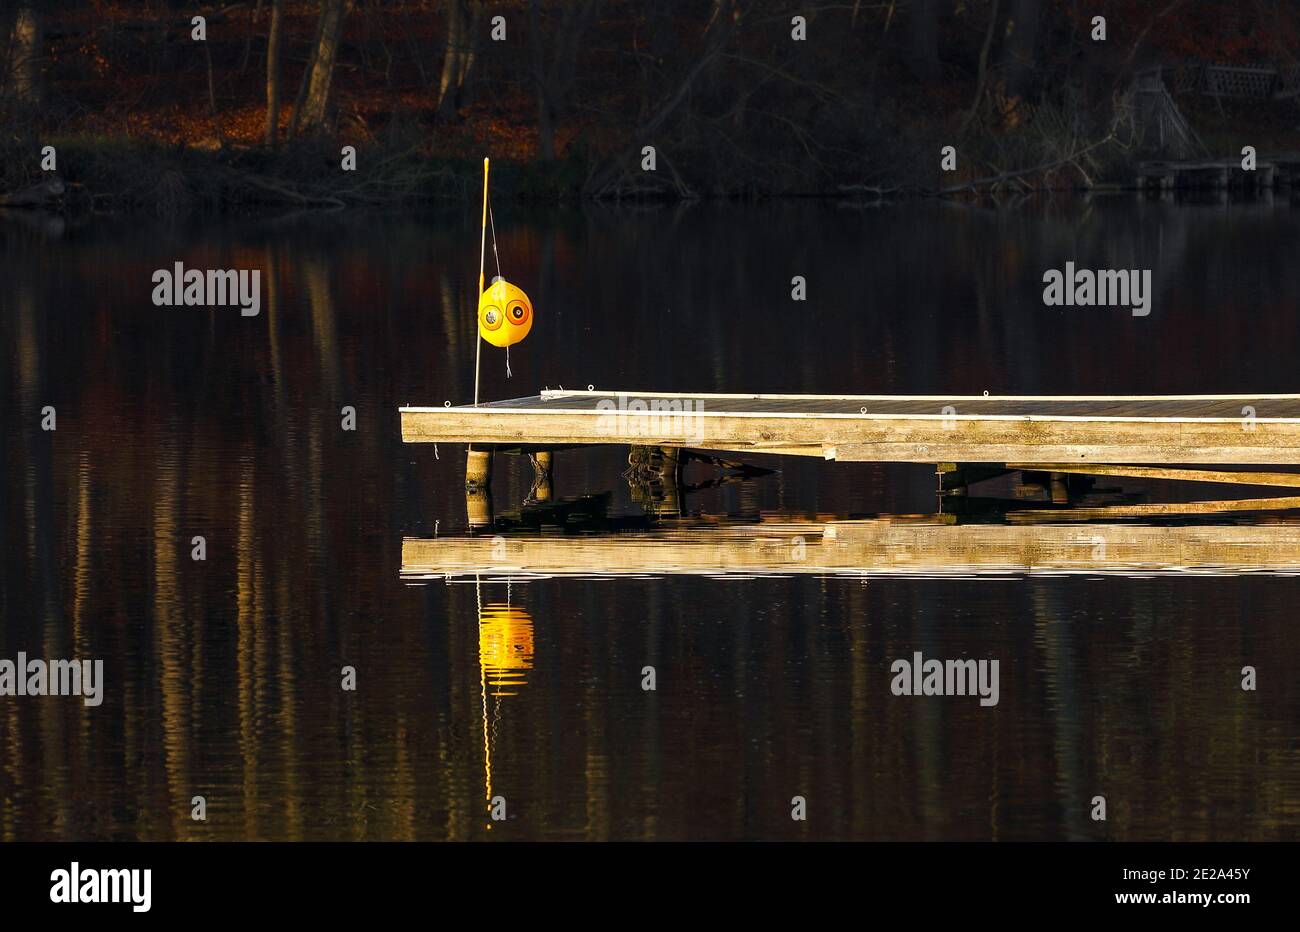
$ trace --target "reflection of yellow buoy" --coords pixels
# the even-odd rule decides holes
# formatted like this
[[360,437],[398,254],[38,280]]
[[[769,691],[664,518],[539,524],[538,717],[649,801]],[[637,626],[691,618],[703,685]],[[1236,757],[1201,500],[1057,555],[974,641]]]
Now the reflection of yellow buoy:
[[514,695],[526,682],[526,672],[532,669],[534,650],[534,638],[533,623],[527,611],[522,608],[499,604],[490,604],[483,607],[480,614],[479,653],[481,668],[487,684],[492,687],[494,696]]
[[496,347],[507,347],[519,342],[528,334],[532,327],[533,313],[530,300],[521,289],[497,275],[489,287],[481,294],[478,309],[479,332],[483,339]]

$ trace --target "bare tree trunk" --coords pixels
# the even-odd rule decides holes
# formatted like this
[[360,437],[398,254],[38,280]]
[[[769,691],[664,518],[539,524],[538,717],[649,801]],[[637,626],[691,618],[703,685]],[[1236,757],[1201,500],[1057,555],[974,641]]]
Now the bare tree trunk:
[[553,161],[555,157],[554,132],[554,110],[549,85],[551,78],[543,41],[543,32],[540,21],[539,0],[530,0],[528,9],[530,37],[532,48],[534,80],[538,103],[538,136],[539,156],[544,161]]
[[1014,0],[1009,13],[1006,36],[1004,43],[1004,63],[1006,67],[1008,93],[1013,96],[1023,96],[1031,89],[1036,63],[1035,55],[1041,4],[1040,0]]
[[[300,112],[301,128],[305,130],[321,128],[325,124],[328,110],[332,77],[345,19],[351,7],[351,0],[323,0],[321,16],[318,28],[316,48],[305,82],[306,94],[299,94],[303,102]],[[295,131],[299,121],[295,120]]]
[[457,78],[457,107],[464,107],[471,101],[469,77],[478,52],[483,8],[483,0],[470,0],[472,11],[468,32],[468,40],[462,43],[462,53],[460,57],[460,68]]
[[637,58],[641,71],[641,85],[638,102],[637,123],[643,122],[649,117],[649,111],[655,100],[654,92],[675,63],[674,56],[679,55],[682,44],[675,32],[674,12],[665,4],[650,4],[647,12],[649,37],[648,42],[648,55]]
[[964,137],[971,123],[977,114],[984,96],[987,76],[989,53],[999,20],[1000,0],[993,0],[989,22],[980,53],[975,94],[970,108],[964,118],[959,131],[959,137]]
[[908,61],[910,69],[916,78],[927,83],[937,81],[940,76],[940,65],[938,55],[938,33],[937,12],[938,0],[913,0],[908,18],[908,40],[909,48]]
[[212,61],[209,45],[206,41],[202,43],[206,63],[209,105],[214,131],[217,137],[219,144],[223,150],[226,146],[226,138],[221,123],[215,96],[215,88]]
[[265,144],[274,147],[277,143],[280,108],[280,52],[283,5],[283,0],[273,0],[272,4],[270,28],[268,36],[266,81],[267,105],[265,128]]
[[679,108],[703,73],[720,57],[747,11],[740,0],[714,0],[709,19],[704,28],[701,41],[704,50],[685,70],[671,92],[666,94],[632,135],[632,140],[622,152],[608,161],[588,179],[584,186],[584,193],[588,196],[598,197],[607,192],[625,170],[626,164],[642,146],[647,139],[651,139]]
[[598,0],[569,0],[564,4],[561,22],[554,31],[553,45],[548,56],[543,40],[544,32],[541,25],[539,0],[529,0],[529,27],[533,56],[533,69],[538,101],[539,157],[545,161],[552,161],[556,156],[554,133],[565,106],[567,96],[575,74],[577,55],[583,32],[594,16]]
[[[253,32],[251,29],[246,39],[240,67],[240,74],[243,74],[246,70],[250,61],[253,38]],[[259,23],[263,5],[263,0],[258,0],[252,14],[252,23],[255,25]]]
[[14,59],[13,49],[15,44],[14,26],[15,14],[8,8],[0,9],[0,103],[4,100],[8,93],[11,83],[12,63]]
[[10,48],[11,59],[10,68],[15,97],[21,102],[34,106],[40,106],[44,99],[43,69],[44,65],[44,44],[41,18],[35,6],[29,2],[18,7],[15,17]]
[[291,113],[287,134],[289,138],[295,137],[298,131],[311,77],[318,56],[324,19],[323,15],[318,19],[306,67],[302,74],[295,100]]
[[447,18],[447,34],[444,57],[436,104],[436,117],[441,120],[448,120],[454,117],[456,108],[456,100],[461,72],[461,58],[463,53],[465,26],[465,12],[460,0],[446,0]]

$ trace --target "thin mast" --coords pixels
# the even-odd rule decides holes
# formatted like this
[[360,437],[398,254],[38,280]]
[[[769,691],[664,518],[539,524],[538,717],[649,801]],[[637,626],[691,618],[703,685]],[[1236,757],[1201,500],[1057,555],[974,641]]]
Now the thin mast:
[[478,329],[478,305],[484,289],[485,242],[486,238],[489,159],[485,157],[483,163],[483,187],[480,256],[480,272],[478,280],[478,289],[475,299],[475,338],[476,348],[475,359],[474,406],[478,406],[479,388],[479,375],[481,348],[482,339]]

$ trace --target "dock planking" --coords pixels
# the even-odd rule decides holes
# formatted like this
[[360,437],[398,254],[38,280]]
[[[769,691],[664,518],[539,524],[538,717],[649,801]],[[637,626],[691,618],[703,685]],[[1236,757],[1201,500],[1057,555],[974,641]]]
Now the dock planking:
[[803,455],[843,461],[919,463],[1014,463],[1166,465],[1300,465],[1300,394],[1073,396],[732,394],[547,390],[538,395],[468,406],[399,408],[403,441],[543,448],[593,444],[651,445],[731,452]]

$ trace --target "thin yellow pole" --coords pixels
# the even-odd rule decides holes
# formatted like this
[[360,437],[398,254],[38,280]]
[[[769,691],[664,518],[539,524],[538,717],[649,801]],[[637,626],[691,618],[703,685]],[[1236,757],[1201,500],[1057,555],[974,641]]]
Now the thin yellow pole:
[[482,340],[478,330],[477,310],[484,288],[485,241],[486,237],[489,159],[485,157],[483,164],[483,188],[480,253],[480,272],[478,280],[478,290],[475,297],[475,341],[476,345],[475,364],[474,406],[478,406],[479,388],[479,372]]

